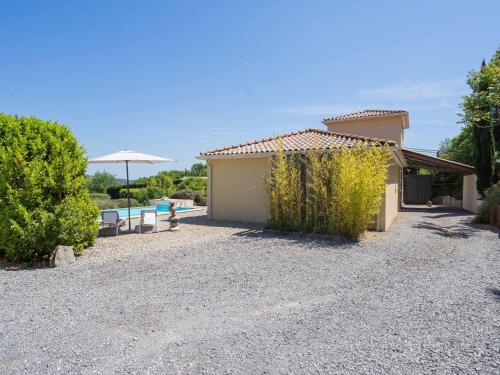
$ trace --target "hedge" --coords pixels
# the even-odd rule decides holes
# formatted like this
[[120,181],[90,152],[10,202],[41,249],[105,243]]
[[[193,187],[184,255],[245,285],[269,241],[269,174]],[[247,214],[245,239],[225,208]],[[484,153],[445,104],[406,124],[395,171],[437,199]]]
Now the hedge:
[[[106,193],[113,199],[119,199],[120,197],[120,191],[125,188],[126,190],[126,185],[117,185],[119,186],[115,186],[109,187],[106,191]],[[138,188],[143,188],[147,185],[144,183],[133,183],[128,185],[131,189]]]
[[44,121],[30,117],[19,117],[0,113],[0,190],[0,254],[12,261],[28,260],[36,257],[50,255],[57,245],[71,245],[76,253],[94,243],[98,229],[96,218],[99,212],[97,207],[93,204],[86,187],[85,173],[87,162],[84,151],[68,128],[55,122]]

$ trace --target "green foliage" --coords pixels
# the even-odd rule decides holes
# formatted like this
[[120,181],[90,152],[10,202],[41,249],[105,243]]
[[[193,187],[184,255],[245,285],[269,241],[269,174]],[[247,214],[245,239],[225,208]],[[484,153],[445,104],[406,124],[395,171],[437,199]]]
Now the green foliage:
[[473,156],[474,166],[478,177],[477,182],[477,188],[479,192],[484,193],[486,189],[499,179],[500,163],[500,123],[494,123],[493,110],[500,102],[500,50],[499,48],[487,65],[484,61],[479,71],[471,71],[468,76],[467,82],[472,91],[471,94],[465,96],[462,104],[463,112],[463,122],[472,129]]
[[206,206],[207,202],[206,196],[201,193],[201,192],[193,190],[188,189],[184,189],[176,192],[171,195],[170,198],[175,199],[192,199],[198,205],[202,206]]
[[147,199],[158,199],[164,197],[165,195],[166,197],[165,190],[159,187],[153,186],[149,186],[144,189],[147,197],[149,198]]
[[[127,208],[128,206],[128,200],[126,199],[95,199],[94,202],[100,210],[109,209],[123,208]],[[140,206],[140,203],[136,200],[131,198],[130,202],[130,206],[132,207],[136,207]]]
[[[107,189],[107,194],[113,199],[119,199],[120,197],[120,191],[125,188],[126,188],[126,185],[117,185],[119,186],[114,186]],[[140,183],[138,182],[129,184],[130,189],[138,188],[142,188],[146,187],[146,183]]]
[[84,151],[68,128],[53,122],[48,122],[37,119],[0,114],[0,191],[0,252],[10,261],[28,260],[38,256],[49,255],[58,244],[73,246],[76,253],[93,244],[98,230],[98,224],[96,220],[98,209],[92,202],[88,192],[84,173],[87,165]]
[[339,234],[346,237],[357,238],[370,226],[377,214],[385,187],[390,151],[385,147],[374,147],[364,144],[353,148],[328,152],[318,151],[311,151],[306,158],[298,156],[285,156],[280,148],[272,163],[271,174],[267,181],[271,217],[269,227],[282,230],[301,230],[317,233]]
[[59,232],[58,243],[61,245],[73,246],[74,252],[79,253],[84,249],[94,244],[96,234],[95,230],[96,226],[96,219],[98,212],[97,208],[90,202],[86,199],[81,199],[81,197],[70,196],[65,199],[63,203],[57,206],[55,212]]
[[91,199],[95,200],[98,199],[103,200],[107,199],[111,199],[111,198],[108,194],[104,193],[92,193],[92,192],[88,195],[90,195]]
[[184,177],[176,186],[177,190],[182,190],[186,189],[200,191],[204,195],[208,194],[207,193],[207,179],[202,177]]
[[199,206],[207,206],[207,197],[201,194],[198,194],[195,198],[195,204]]
[[200,177],[207,176],[207,172],[208,168],[206,163],[196,163],[191,166],[190,173],[191,176]]
[[121,199],[125,199],[129,197],[134,199],[140,203],[142,205],[148,205],[149,203],[149,198],[147,194],[147,192],[145,188],[132,188],[128,190],[126,187],[121,189],[119,194]]
[[461,129],[461,131],[458,135],[452,138],[448,138],[441,142],[439,150],[439,156],[442,158],[462,163],[469,165],[473,165],[474,162],[473,157],[473,149],[472,130],[472,126],[468,125]]
[[156,196],[150,198],[160,198],[164,196],[167,196],[172,193],[175,189],[173,180],[171,176],[165,171],[163,171],[154,176],[140,178],[137,182],[143,184],[149,188],[154,188],[158,190],[154,190]]
[[484,197],[483,201],[479,207],[475,218],[475,222],[480,223],[486,223],[486,224],[490,222],[490,216],[493,209],[500,205],[500,183],[497,183],[485,191]]
[[118,185],[118,184],[114,176],[108,172],[104,171],[102,172],[98,171],[92,176],[88,176],[88,187],[91,192],[102,193],[106,193],[107,189],[114,186]]
[[194,199],[197,194],[197,192],[192,190],[186,189],[182,190],[181,190],[174,192],[176,193],[171,194],[170,198],[175,199]]

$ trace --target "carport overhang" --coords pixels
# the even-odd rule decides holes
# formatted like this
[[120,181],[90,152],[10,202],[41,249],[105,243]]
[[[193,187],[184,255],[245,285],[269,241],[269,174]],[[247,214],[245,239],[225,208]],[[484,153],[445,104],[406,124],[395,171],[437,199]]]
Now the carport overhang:
[[404,157],[409,167],[424,168],[435,169],[443,171],[450,172],[458,173],[464,175],[471,175],[475,173],[474,168],[468,165],[452,161],[436,157],[431,156],[414,151],[402,148],[401,150]]
[[462,208],[475,213],[480,202],[480,195],[477,191],[476,186],[477,177],[474,169],[472,166],[424,154],[403,148],[401,151],[407,166],[417,168],[425,168],[461,174],[463,177],[463,181]]

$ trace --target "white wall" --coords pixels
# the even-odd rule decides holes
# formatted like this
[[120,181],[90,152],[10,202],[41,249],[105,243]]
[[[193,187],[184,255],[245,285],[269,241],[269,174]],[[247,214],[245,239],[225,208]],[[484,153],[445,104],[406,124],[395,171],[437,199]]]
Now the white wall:
[[482,202],[478,200],[481,196],[476,189],[476,185],[477,177],[474,173],[470,175],[465,175],[463,178],[463,193],[462,206],[464,209],[475,213],[479,204]]

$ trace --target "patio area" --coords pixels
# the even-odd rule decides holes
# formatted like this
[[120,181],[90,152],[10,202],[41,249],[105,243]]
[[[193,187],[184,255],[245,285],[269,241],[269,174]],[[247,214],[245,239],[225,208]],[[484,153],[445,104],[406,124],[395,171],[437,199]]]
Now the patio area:
[[457,373],[461,372],[494,373],[500,364],[496,342],[499,326],[500,286],[498,282],[499,232],[491,227],[470,225],[471,216],[464,212],[440,208],[407,207],[386,233],[372,233],[362,242],[356,243],[318,236],[264,232],[256,226],[208,221],[204,216],[195,213],[182,216],[180,232],[167,232],[168,223],[162,221],[160,233],[124,235],[98,238],[96,246],[88,250],[71,266],[56,268],[0,269],[0,294],[5,308],[0,310],[0,373],[266,373],[304,373],[318,371],[326,373]]

